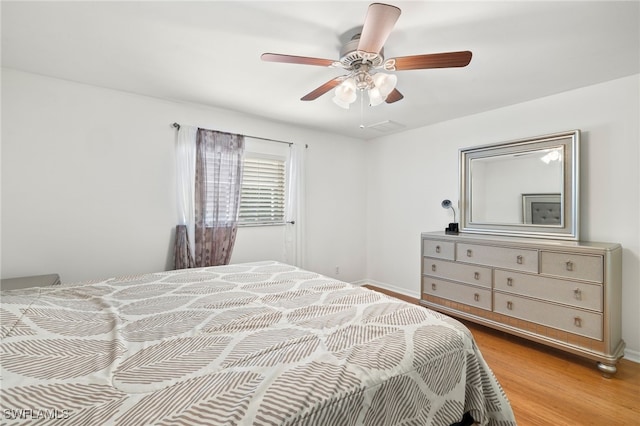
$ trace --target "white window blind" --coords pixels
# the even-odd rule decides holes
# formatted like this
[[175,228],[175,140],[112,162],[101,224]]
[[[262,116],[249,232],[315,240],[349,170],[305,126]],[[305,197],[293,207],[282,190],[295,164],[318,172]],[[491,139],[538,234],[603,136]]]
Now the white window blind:
[[256,225],[283,224],[285,220],[286,165],[286,158],[270,156],[246,156],[244,161],[239,218],[239,225]]

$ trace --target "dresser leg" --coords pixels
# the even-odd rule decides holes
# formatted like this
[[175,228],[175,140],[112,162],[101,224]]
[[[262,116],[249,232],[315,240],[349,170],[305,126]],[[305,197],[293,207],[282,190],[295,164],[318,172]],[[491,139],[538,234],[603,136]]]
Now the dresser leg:
[[617,370],[616,364],[606,364],[601,362],[597,362],[597,367],[605,378],[612,378],[614,374],[618,371]]

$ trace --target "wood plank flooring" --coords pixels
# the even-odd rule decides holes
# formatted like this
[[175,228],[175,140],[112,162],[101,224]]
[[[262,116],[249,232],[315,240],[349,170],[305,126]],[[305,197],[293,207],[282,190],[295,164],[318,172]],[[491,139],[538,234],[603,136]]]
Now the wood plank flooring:
[[[604,378],[595,367],[595,362],[535,343],[466,321],[461,321],[471,330],[484,358],[501,384],[511,403],[519,426],[564,425],[580,426],[587,425],[615,426],[630,425],[640,425],[640,364],[623,359],[619,362],[617,375],[610,379]],[[371,286],[367,287],[418,305],[419,300]]]

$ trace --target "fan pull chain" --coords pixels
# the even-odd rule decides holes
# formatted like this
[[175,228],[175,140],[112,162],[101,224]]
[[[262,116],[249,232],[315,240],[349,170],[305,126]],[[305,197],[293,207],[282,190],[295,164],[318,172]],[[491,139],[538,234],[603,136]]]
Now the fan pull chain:
[[364,122],[364,91],[365,90],[361,89],[360,104],[361,110],[360,119],[361,123],[359,127],[363,130],[365,129]]

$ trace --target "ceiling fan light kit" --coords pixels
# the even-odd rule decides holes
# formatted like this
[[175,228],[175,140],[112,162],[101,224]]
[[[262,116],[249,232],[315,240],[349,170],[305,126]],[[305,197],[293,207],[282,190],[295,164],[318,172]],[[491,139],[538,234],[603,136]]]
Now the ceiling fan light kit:
[[341,58],[337,61],[326,59],[269,53],[264,53],[261,57],[264,61],[321,66],[345,69],[349,74],[334,78],[301,98],[304,101],[312,101],[335,88],[333,102],[346,110],[357,99],[358,91],[363,95],[366,90],[370,106],[396,102],[405,97],[396,89],[397,75],[378,71],[395,71],[438,68],[463,67],[470,63],[472,55],[470,51],[451,52],[400,57],[385,60],[383,50],[386,41],[401,13],[400,9],[391,5],[373,2],[369,7],[361,33],[356,35],[342,47],[340,54]]
[[397,83],[397,76],[391,74],[379,73],[371,74],[366,70],[359,70],[347,78],[340,84],[336,87],[333,101],[339,106],[346,109],[357,99],[357,92],[359,89],[362,93],[366,89],[369,99],[369,105],[374,106],[378,105],[385,101],[390,93],[394,90]]

